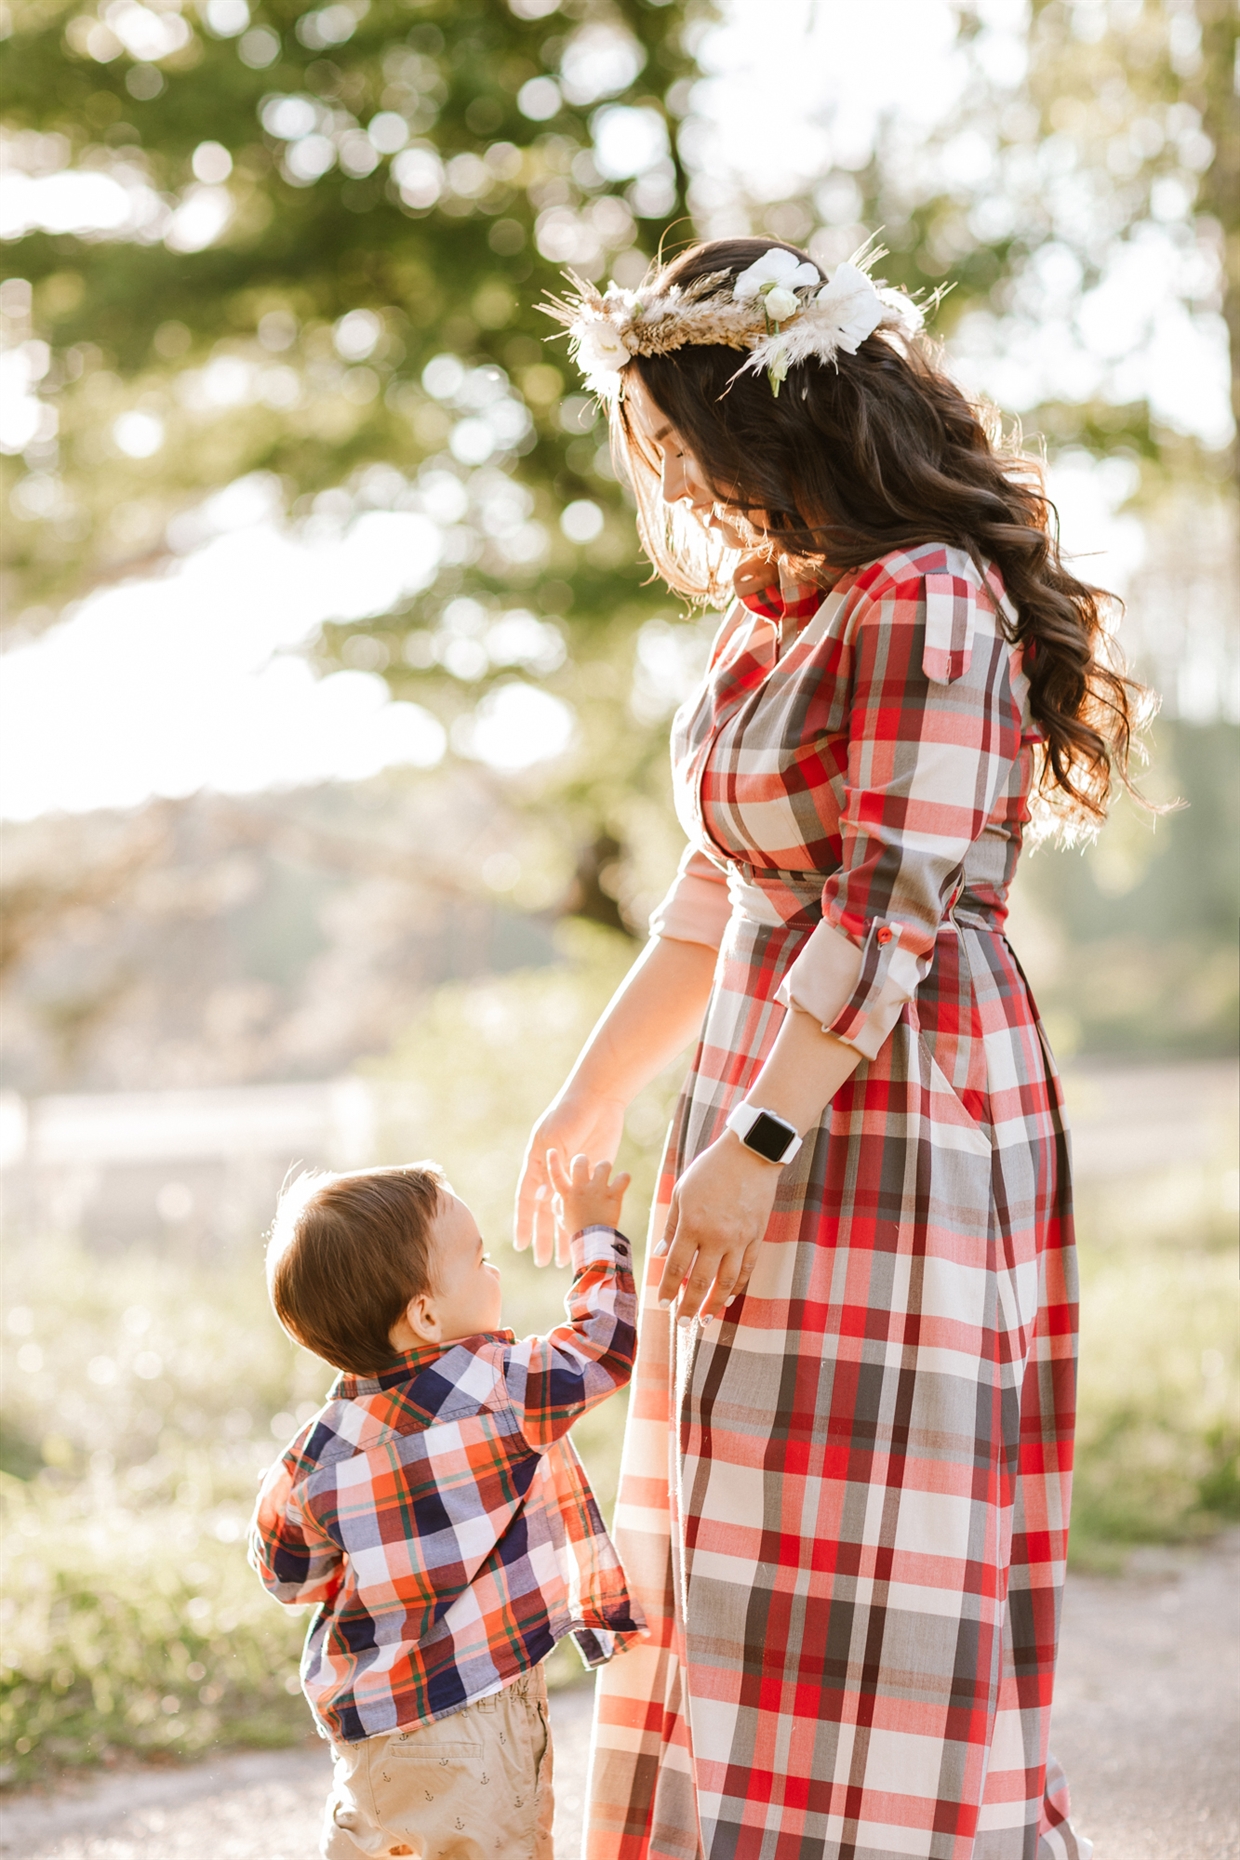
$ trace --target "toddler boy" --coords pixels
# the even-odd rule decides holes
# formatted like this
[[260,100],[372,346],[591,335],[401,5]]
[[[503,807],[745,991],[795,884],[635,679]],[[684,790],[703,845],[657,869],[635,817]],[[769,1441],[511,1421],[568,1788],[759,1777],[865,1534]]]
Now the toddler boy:
[[520,1342],[500,1327],[501,1285],[471,1214],[431,1164],[302,1177],[281,1197],[268,1254],[268,1289],[279,1321],[294,1339],[342,1370],[326,1402],[264,1479],[250,1533],[250,1559],[268,1590],[285,1604],[316,1603],[301,1662],[302,1687],[336,1761],[320,1852],[330,1860],[409,1854],[420,1860],[551,1860],[551,1753],[542,1662],[559,1638],[572,1633],[588,1666],[600,1664],[644,1631],[568,1430],[575,1418],[628,1382],[635,1348],[635,1297],[629,1243],[615,1228],[628,1179],[578,1156],[567,1170],[553,1157],[550,1170],[565,1225],[574,1234],[567,1325]]

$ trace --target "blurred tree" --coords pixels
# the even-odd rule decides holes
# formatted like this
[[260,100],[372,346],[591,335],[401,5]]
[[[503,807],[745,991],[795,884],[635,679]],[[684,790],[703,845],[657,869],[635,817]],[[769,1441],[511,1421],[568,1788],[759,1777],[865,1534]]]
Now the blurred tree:
[[[378,672],[442,716],[457,753],[475,754],[539,685],[575,714],[577,751],[556,764],[555,784],[514,776],[513,794],[550,810],[579,862],[567,905],[607,922],[638,922],[667,847],[663,723],[704,647],[699,627],[669,623],[667,595],[648,588],[594,405],[575,389],[535,305],[563,265],[632,282],[663,236],[686,237],[685,199],[707,228],[720,177],[687,172],[676,120],[693,112],[692,53],[712,0],[347,0],[299,11],[300,0],[99,0],[20,0],[6,49],[15,241],[0,299],[13,376],[29,388],[8,459],[10,600],[20,637],[50,622],[64,602],[103,579],[133,573],[266,510],[329,529],[365,510],[424,511],[443,544],[391,611],[324,630],[319,663]],[[1125,391],[1121,356],[1096,354],[1131,253],[1170,269],[1190,315],[1219,298],[1223,243],[1236,240],[1235,15],[1226,0],[1033,0],[1029,12],[971,0],[959,9],[965,100],[930,141],[899,121],[884,125],[866,166],[819,175],[800,198],[748,209],[750,219],[834,262],[876,225],[891,250],[887,274],[914,291],[953,281],[938,322],[965,364],[1039,345],[1051,385],[1027,416],[1048,438],[1214,484],[1227,462],[1152,415],[1146,385]],[[746,206],[724,182],[733,220]]]
[[[1181,307],[1187,317],[1224,316],[1230,335],[1233,394],[1240,374],[1240,104],[1235,79],[1240,14],[1230,0],[1030,0],[1025,6],[958,0],[958,48],[966,63],[960,101],[929,138],[894,119],[885,124],[864,167],[827,174],[798,199],[751,211],[771,231],[803,236],[825,220],[814,247],[825,263],[845,255],[864,233],[881,225],[888,275],[909,289],[951,283],[935,324],[969,377],[990,375],[1012,391],[995,395],[1010,413],[1019,404],[1031,433],[1104,456],[1124,446],[1165,475],[1198,474],[1215,482],[1235,471],[1235,446],[1200,446],[1150,403],[1149,384],[1131,365],[1149,354],[1156,317]],[[718,197],[719,182],[706,179],[706,198]],[[1166,282],[1161,303],[1150,276]]]
[[[409,577],[427,596],[327,640],[323,659],[387,675],[463,725],[494,683],[549,678],[588,713],[592,688],[575,666],[603,658],[652,608],[593,403],[572,389],[537,304],[564,266],[633,283],[683,209],[684,179],[672,130],[692,67],[681,41],[687,10],[650,0],[352,0],[303,10],[297,0],[112,1],[79,11],[78,0],[26,0],[9,24],[7,99],[17,238],[0,295],[11,368],[28,393],[6,461],[8,613],[20,638],[51,622],[65,601],[103,580],[139,572],[263,512],[341,526],[359,509],[423,510],[444,532],[441,558]],[[586,778],[584,823],[569,827],[607,866],[606,799]],[[611,714],[592,737],[595,751],[622,750],[625,722]],[[613,922],[618,910],[594,881],[588,895]],[[635,772],[621,753],[612,798]]]
[[[1147,286],[1152,272],[1167,280],[1167,301],[1191,316],[1223,313],[1229,335],[1233,399],[1240,370],[1240,105],[1234,80],[1240,14],[1223,0],[1034,0],[1026,40],[1027,67],[1016,84],[1013,68],[986,64],[996,42],[977,15],[963,17],[979,80],[991,76],[979,107],[995,138],[994,165],[970,200],[971,229],[1003,240],[1004,280],[995,294],[998,340],[1011,339],[1015,324],[1041,322],[1050,342],[1064,346],[1059,394],[1035,416],[1052,444],[1076,443],[1100,453],[1126,443],[1160,466],[1164,475],[1200,474],[1215,481],[1235,470],[1235,449],[1194,446],[1155,408],[1128,366],[1132,351],[1151,347],[1167,314]],[[956,228],[944,227],[949,253]]]
[[[95,11],[70,0],[24,0],[6,45],[9,154],[18,173],[8,215],[18,225],[0,305],[32,398],[13,503],[9,611],[28,632],[99,577],[129,573],[233,520],[225,509],[186,519],[206,495],[248,476],[255,501],[337,518],[349,504],[314,494],[345,484],[372,505],[408,501],[418,465],[439,453],[459,492],[441,477],[422,492],[442,521],[460,521],[477,484],[487,540],[460,533],[456,549],[485,585],[570,573],[583,614],[600,605],[600,580],[613,589],[625,542],[588,535],[599,517],[579,511],[576,535],[592,541],[596,573],[577,576],[577,545],[558,535],[558,508],[577,499],[615,507],[585,401],[569,396],[535,304],[565,265],[632,278],[682,207],[683,181],[669,128],[685,73],[680,10],[653,0],[511,0],[353,0],[303,11],[297,0],[205,0],[193,10],[179,0],[108,0]],[[520,456],[523,491],[500,495],[495,476]],[[549,553],[528,523],[536,508],[556,532]]]

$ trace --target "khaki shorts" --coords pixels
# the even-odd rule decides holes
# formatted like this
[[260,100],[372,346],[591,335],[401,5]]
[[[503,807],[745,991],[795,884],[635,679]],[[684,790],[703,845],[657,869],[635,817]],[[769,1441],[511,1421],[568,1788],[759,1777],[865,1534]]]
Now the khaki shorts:
[[328,1801],[320,1852],[328,1860],[358,1860],[358,1856],[415,1856],[417,1860],[552,1860],[552,1752],[544,1674],[539,1667],[513,1681],[501,1691],[434,1723],[334,1747],[334,1785]]

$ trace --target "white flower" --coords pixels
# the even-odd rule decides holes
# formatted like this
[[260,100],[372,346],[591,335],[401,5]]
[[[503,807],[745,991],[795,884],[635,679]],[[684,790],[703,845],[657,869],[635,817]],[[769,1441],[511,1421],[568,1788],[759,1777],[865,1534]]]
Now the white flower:
[[595,317],[579,320],[571,329],[577,363],[592,391],[610,399],[616,398],[620,389],[620,372],[632,358],[619,330],[605,318]]
[[768,380],[773,397],[777,398],[782,383],[787,375],[790,363],[787,345],[784,341],[778,340],[766,347],[766,366]]
[[815,305],[831,312],[837,346],[849,354],[855,354],[861,343],[879,327],[887,311],[873,282],[861,269],[847,260],[839,264],[827,285],[816,294]]
[[797,259],[795,254],[778,247],[772,247],[736,278],[733,294],[735,300],[747,301],[777,285],[788,293],[802,286],[820,283],[820,272],[811,264]]
[[792,316],[800,309],[800,302],[795,292],[777,284],[764,294],[764,302],[767,314],[771,321],[780,323]]

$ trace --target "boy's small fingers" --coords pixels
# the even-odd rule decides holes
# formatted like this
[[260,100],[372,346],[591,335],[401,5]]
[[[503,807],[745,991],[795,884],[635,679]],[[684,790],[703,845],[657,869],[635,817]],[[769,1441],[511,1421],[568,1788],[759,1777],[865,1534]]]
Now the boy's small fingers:
[[582,1186],[588,1179],[590,1166],[588,1157],[583,1153],[578,1153],[571,1159],[571,1175],[575,1186]]
[[631,1183],[631,1175],[627,1171],[616,1178],[610,1185],[612,1190],[616,1195],[621,1196],[626,1192]]

